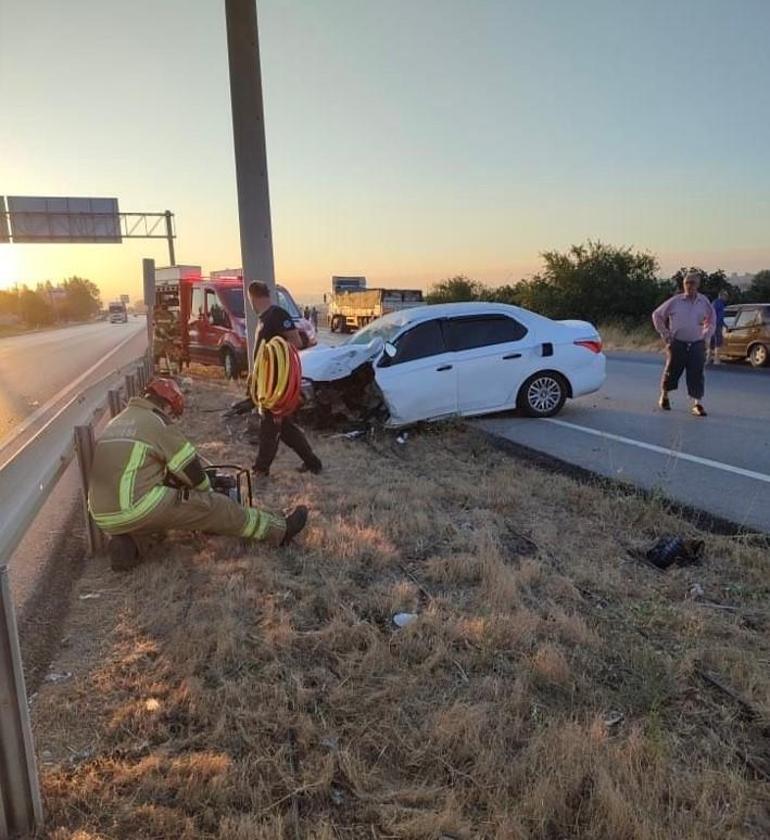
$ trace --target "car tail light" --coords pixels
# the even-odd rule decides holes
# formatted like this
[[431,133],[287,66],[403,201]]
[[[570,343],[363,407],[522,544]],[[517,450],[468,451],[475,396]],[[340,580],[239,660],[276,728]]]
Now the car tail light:
[[574,344],[585,348],[596,354],[601,353],[602,349],[602,343],[601,339],[588,339],[584,340],[579,340],[574,342]]

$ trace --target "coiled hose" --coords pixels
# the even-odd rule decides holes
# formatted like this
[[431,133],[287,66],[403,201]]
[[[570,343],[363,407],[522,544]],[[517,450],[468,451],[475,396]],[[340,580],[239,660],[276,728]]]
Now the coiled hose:
[[293,413],[299,405],[301,393],[301,364],[298,351],[281,336],[277,336],[268,341],[262,342],[258,350],[250,385],[250,395],[255,405],[280,417]]

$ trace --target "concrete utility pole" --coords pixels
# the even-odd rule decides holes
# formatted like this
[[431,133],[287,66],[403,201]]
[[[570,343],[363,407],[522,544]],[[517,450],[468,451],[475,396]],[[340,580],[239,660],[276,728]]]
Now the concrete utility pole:
[[267,284],[275,302],[275,283],[263,104],[256,4],[255,0],[225,0],[232,114],[238,198],[242,263],[249,358],[249,368],[252,366],[256,317],[248,300],[247,289],[250,282],[258,280]]

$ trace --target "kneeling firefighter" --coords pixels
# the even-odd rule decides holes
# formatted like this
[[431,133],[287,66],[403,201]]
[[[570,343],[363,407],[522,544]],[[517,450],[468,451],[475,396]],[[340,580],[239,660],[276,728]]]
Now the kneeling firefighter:
[[130,535],[146,535],[173,530],[187,530],[259,540],[274,545],[285,545],[305,527],[308,509],[300,506],[285,516],[241,505],[222,494],[214,492],[194,447],[172,423],[171,417],[180,417],[184,409],[184,395],[173,379],[155,378],[148,385],[142,397],[130,399],[126,408],[109,423],[96,445],[88,499],[90,512],[97,525],[112,537],[109,549],[113,570],[129,569],[140,562],[136,543]]

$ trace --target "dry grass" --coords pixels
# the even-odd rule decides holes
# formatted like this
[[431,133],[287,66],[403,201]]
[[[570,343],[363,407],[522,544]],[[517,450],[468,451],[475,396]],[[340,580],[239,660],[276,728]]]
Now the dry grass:
[[609,351],[620,350],[629,350],[653,352],[662,352],[662,343],[660,338],[655,332],[650,322],[645,322],[632,329],[617,323],[606,323],[599,326],[598,330],[602,338],[604,349]]
[[[631,559],[628,551],[664,532],[696,533],[659,504],[542,472],[502,455],[472,433],[452,427],[412,436],[404,447],[385,437],[369,443],[326,438],[317,443],[328,469],[318,478],[295,477],[291,456],[283,453],[265,501],[275,507],[305,501],[314,513],[305,541],[288,551],[248,550],[221,537],[170,538],[155,549],[153,562],[120,579],[95,565],[80,585],[103,596],[74,602],[68,641],[55,670],[72,670],[73,679],[45,687],[33,705],[50,837],[62,840],[109,838],[224,838],[231,840],[294,838],[612,838],[764,838],[770,834],[766,733],[770,718],[767,550],[747,539],[709,536],[706,565],[662,574]],[[236,390],[199,383],[186,426],[210,455],[237,461],[252,455],[223,436],[217,416],[199,410],[225,404]],[[698,667],[709,667],[751,704],[753,711],[699,677]],[[711,609],[687,597],[693,582],[703,585],[707,598],[737,609]],[[395,611],[417,611],[420,618],[403,630],[392,628]]]

